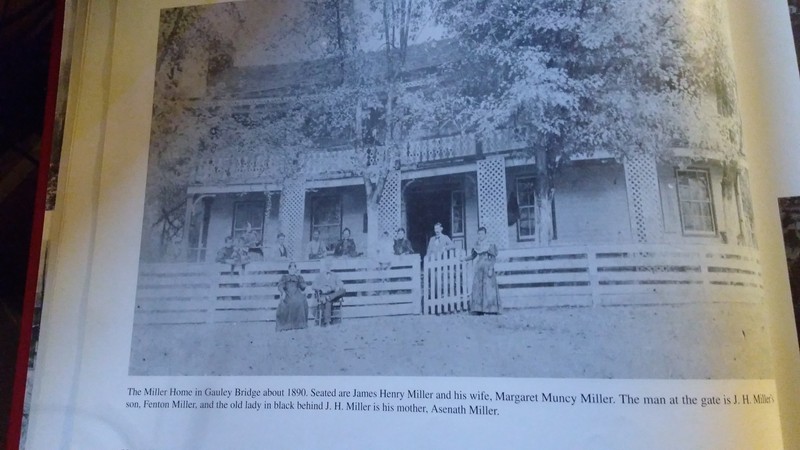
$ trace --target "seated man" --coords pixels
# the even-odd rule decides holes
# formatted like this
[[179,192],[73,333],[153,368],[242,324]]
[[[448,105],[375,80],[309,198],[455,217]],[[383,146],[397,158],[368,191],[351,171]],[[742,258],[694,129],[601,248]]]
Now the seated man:
[[325,326],[331,324],[332,307],[332,303],[345,295],[345,290],[343,284],[336,274],[331,271],[330,266],[330,261],[323,259],[321,264],[319,273],[312,283],[313,288],[318,292],[318,307],[320,310],[316,313],[319,320],[319,326]]
[[224,246],[220,248],[217,252],[215,261],[219,263],[227,264],[231,264],[231,271],[234,270],[233,266],[235,262],[234,257],[235,249],[232,236],[226,236],[224,242]]
[[323,258],[326,254],[326,248],[325,244],[321,241],[320,237],[320,233],[317,229],[312,234],[312,239],[309,243],[308,248],[308,259],[311,260],[319,259]]
[[349,228],[345,228],[342,232],[342,238],[337,244],[334,251],[334,256],[341,256],[354,257],[361,256],[357,253],[355,244],[352,238],[350,237],[351,235]]

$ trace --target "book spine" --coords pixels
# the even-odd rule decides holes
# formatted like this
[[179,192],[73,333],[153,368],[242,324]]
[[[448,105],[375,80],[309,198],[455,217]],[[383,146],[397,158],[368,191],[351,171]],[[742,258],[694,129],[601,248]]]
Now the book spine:
[[56,11],[52,30],[45,110],[43,125],[32,226],[19,340],[6,442],[6,449],[17,449],[20,445],[29,357],[31,346],[32,329],[42,241],[42,237],[51,155],[53,144],[57,93],[65,14],[65,0],[56,0]]

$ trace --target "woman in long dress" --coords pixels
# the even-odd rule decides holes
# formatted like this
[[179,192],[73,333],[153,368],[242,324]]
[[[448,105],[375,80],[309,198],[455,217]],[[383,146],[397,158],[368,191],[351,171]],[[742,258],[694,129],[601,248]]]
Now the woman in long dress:
[[478,239],[472,248],[471,255],[463,259],[468,260],[475,260],[474,265],[474,272],[470,302],[470,313],[479,315],[482,314],[499,314],[502,308],[499,296],[496,274],[494,267],[497,254],[497,247],[493,244],[489,243],[486,237],[487,231],[485,227],[478,228]]
[[281,293],[281,299],[276,312],[276,330],[279,331],[294,329],[306,328],[308,324],[308,305],[304,291],[306,284],[303,278],[299,274],[295,263],[291,262],[288,268],[288,274],[283,275],[279,281],[278,286]]

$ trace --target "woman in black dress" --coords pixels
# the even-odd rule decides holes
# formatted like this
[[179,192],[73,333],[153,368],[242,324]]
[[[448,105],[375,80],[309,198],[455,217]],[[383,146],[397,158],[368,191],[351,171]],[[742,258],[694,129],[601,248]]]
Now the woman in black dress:
[[281,299],[276,312],[276,330],[279,331],[294,329],[306,328],[308,324],[308,306],[305,293],[306,283],[298,271],[296,265],[293,261],[288,268],[288,274],[283,275],[279,281],[278,286],[281,293]]

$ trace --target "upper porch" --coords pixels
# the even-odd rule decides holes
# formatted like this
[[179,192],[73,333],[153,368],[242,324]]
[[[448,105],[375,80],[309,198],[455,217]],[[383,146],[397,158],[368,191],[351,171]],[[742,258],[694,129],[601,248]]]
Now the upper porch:
[[[421,139],[408,142],[396,155],[399,166],[391,169],[410,170],[428,168],[475,161],[488,155],[510,154],[524,149],[529,146],[511,130],[499,130],[480,139],[476,134],[463,134]],[[256,156],[222,157],[207,158],[198,160],[192,173],[191,181],[192,185],[219,185],[261,183],[270,182],[268,175],[276,170],[275,161],[267,148],[262,153]],[[357,149],[351,146],[338,146],[300,152],[297,166],[305,179],[325,179],[356,176],[358,172],[351,162],[364,158],[358,153],[364,153],[365,149]],[[382,154],[383,147],[373,147],[372,155]]]

